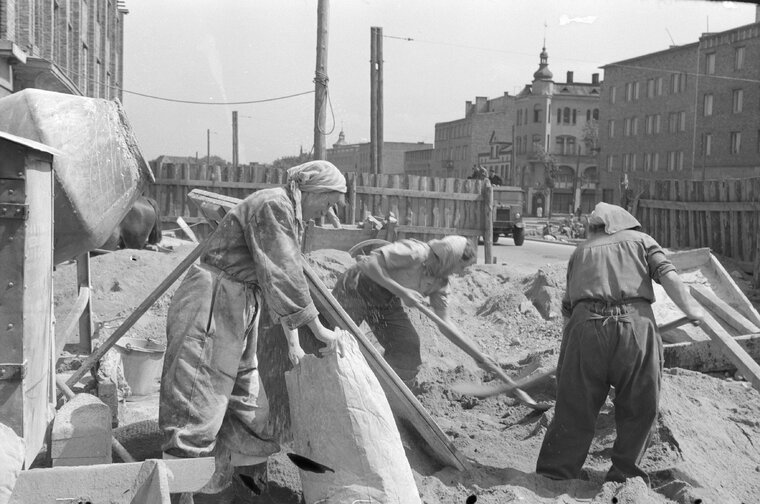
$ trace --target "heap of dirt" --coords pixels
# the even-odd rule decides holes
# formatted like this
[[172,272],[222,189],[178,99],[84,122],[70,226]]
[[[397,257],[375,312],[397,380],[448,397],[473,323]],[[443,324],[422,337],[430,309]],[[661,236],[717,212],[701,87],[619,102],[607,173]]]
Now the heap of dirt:
[[[598,419],[597,431],[585,466],[587,481],[553,482],[533,473],[542,438],[554,411],[540,414],[504,395],[480,400],[454,393],[450,387],[458,381],[489,381],[495,378],[478,367],[473,360],[439,333],[436,325],[415,310],[407,311],[422,340],[423,364],[414,392],[457,449],[472,461],[471,471],[464,473],[434,465],[412,442],[404,442],[423,502],[430,504],[464,502],[473,494],[479,503],[529,502],[534,503],[567,503],[596,502],[642,503],[691,502],[700,497],[705,502],[753,502],[760,491],[760,394],[745,383],[681,370],[669,370],[664,373],[661,407],[657,428],[642,465],[652,477],[654,491],[641,480],[630,480],[624,485],[603,482],[615,433],[614,406],[608,399]],[[504,265],[475,265],[466,275],[452,279],[449,307],[451,321],[514,378],[556,365],[563,319],[558,315],[565,282],[564,265],[546,267],[528,276]],[[192,249],[190,242],[178,242],[171,253],[144,251],[122,251],[92,259],[93,308],[105,332],[112,331]],[[270,461],[270,476],[276,480],[277,503],[300,503],[297,472],[284,454],[288,446]],[[167,307],[176,282],[126,335],[164,340]],[[354,261],[344,252],[325,250],[312,253],[309,262],[328,288],[332,288],[338,275]],[[60,322],[76,298],[74,265],[60,265],[55,276],[56,316]],[[127,402],[123,428],[129,433],[129,423],[156,419],[156,410],[144,409],[141,416],[135,412],[136,403]],[[552,382],[528,392],[537,400],[553,401],[556,392]],[[286,353],[273,356],[282,361],[282,370],[288,366]],[[154,431],[142,424],[131,431]],[[277,394],[276,386],[267,392]]]

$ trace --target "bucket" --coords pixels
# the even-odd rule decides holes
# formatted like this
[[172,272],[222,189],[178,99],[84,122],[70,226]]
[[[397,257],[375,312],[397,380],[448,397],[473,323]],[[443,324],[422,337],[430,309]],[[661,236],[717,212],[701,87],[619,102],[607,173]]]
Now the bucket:
[[122,337],[115,345],[121,356],[123,364],[125,378],[132,391],[132,396],[143,396],[153,394],[159,390],[159,379],[161,375],[164,354],[166,349],[165,345],[156,342],[152,340]]

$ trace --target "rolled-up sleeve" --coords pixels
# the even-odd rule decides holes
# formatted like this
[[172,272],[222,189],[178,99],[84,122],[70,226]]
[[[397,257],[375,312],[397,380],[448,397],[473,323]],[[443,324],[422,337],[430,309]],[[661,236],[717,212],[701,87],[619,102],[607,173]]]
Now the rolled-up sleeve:
[[644,235],[644,242],[647,252],[647,261],[650,278],[659,284],[662,277],[670,271],[677,271],[675,267],[667,257],[665,253],[661,247],[654,239],[647,235]]
[[289,328],[294,329],[304,325],[316,317],[318,313],[311,298],[307,281],[303,271],[302,260],[297,238],[297,229],[295,219],[289,201],[274,200],[261,205],[246,226],[246,238],[252,254],[263,294],[273,320],[285,323]]

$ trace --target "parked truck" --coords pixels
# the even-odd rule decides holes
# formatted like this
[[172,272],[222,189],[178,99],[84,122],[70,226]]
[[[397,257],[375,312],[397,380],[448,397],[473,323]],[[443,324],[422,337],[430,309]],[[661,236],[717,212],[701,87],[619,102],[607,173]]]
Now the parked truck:
[[516,246],[522,246],[524,242],[524,224],[523,219],[525,203],[525,193],[521,187],[511,186],[493,186],[493,194],[494,208],[492,213],[493,217],[493,242],[496,244],[500,236],[512,237]]

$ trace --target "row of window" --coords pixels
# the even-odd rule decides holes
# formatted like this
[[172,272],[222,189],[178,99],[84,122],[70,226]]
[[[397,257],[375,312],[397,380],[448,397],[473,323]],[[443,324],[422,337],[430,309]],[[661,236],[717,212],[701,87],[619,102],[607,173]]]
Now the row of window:
[[[739,71],[743,69],[745,64],[745,58],[746,50],[745,46],[734,47],[733,60],[733,67],[734,71]],[[704,65],[703,72],[708,75],[714,75],[716,66],[716,52],[705,53]]]
[[[558,107],[556,110],[556,120],[557,124],[577,124],[578,117],[582,115],[583,111],[578,109],[567,107]],[[525,125],[529,123],[528,109],[517,109],[516,126]],[[535,104],[533,111],[533,123],[542,123],[542,110],[540,104]],[[586,121],[595,120],[599,120],[599,108],[585,110]]]
[[661,157],[659,152],[633,153],[625,153],[621,155],[608,155],[606,162],[607,171],[611,172],[619,168],[626,172],[638,171],[640,169],[646,172],[658,171],[662,168],[668,171],[682,171],[684,155],[682,151],[668,151],[663,154],[662,161],[663,165],[661,167]]
[[[669,78],[669,94],[679,94],[685,92],[687,85],[687,74],[683,72],[672,73]],[[648,78],[645,83],[646,85],[646,98],[650,99],[664,95],[664,77]],[[642,82],[638,81],[625,83],[624,88],[624,100],[627,102],[637,101],[641,98]],[[609,91],[609,102],[613,104],[617,102],[617,87],[612,86]]]
[[445,127],[437,127],[435,133],[435,141],[441,141],[456,138],[467,137],[471,136],[471,123],[462,122],[458,124],[452,125]]
[[[643,153],[637,160],[637,153],[625,153],[621,155],[611,154],[607,156],[606,163],[607,170],[611,172],[618,168],[618,161],[623,171],[636,171],[640,168],[644,171],[660,171],[660,153],[656,152]],[[678,171],[683,170],[683,151],[669,151],[664,154],[664,164],[663,169],[670,171]],[[730,131],[728,135],[728,150],[731,155],[739,155],[742,151],[742,131]],[[706,157],[713,156],[713,133],[704,133],[701,138],[701,154]],[[760,154],[760,129],[757,133],[756,152]]]

